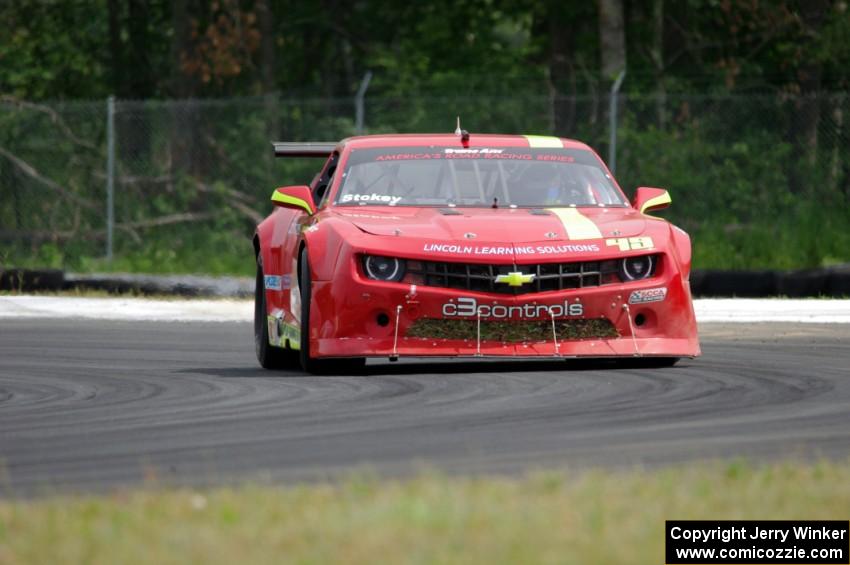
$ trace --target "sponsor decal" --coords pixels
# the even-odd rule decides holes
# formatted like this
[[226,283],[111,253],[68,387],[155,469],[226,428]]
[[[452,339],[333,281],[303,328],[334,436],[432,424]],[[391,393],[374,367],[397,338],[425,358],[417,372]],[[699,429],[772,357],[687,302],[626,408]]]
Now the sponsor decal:
[[278,319],[274,316],[267,316],[268,333],[270,345],[280,346],[280,337],[278,331]]
[[282,277],[278,275],[264,275],[264,281],[265,289],[270,290],[274,290],[278,291],[282,290]]
[[280,338],[281,346],[287,345],[287,341],[290,349],[295,350],[300,350],[300,327],[288,322],[283,322],[282,334]]
[[583,304],[579,302],[571,303],[566,299],[563,304],[554,304],[550,305],[536,304],[513,305],[507,306],[496,303],[490,304],[479,304],[475,298],[461,297],[450,301],[442,305],[442,313],[445,318],[464,317],[480,317],[486,319],[530,319],[549,318],[553,316],[557,318],[568,317],[583,317]]
[[476,154],[474,155],[483,154],[501,154],[505,151],[502,149],[483,148],[467,149],[463,149],[447,148],[443,150],[445,154]]
[[360,213],[338,212],[342,216],[348,218],[368,219],[385,220],[401,220],[401,217],[388,215],[366,214]]
[[530,153],[523,153],[511,152],[512,148],[498,149],[487,148],[465,149],[446,148],[441,152],[409,152],[375,156],[374,161],[379,162],[413,160],[448,160],[467,159],[512,160],[530,161],[535,160],[574,162],[574,157],[555,158],[535,156]]
[[667,291],[667,287],[658,288],[643,290],[637,290],[632,292],[628,300],[629,304],[640,304],[661,301],[666,298]]
[[286,290],[290,288],[291,286],[291,275],[282,275],[281,278],[281,288],[282,290]]
[[554,162],[571,163],[575,163],[575,157],[567,155],[551,154],[538,154],[535,160],[540,161]]
[[432,243],[423,245],[423,251],[428,252],[432,252],[452,254],[498,255],[509,255],[513,254],[514,250],[513,246],[474,246],[470,245],[440,244]]
[[606,246],[619,246],[620,251],[641,250],[647,250],[654,249],[654,243],[651,237],[646,236],[642,237],[618,238],[606,239]]
[[[453,152],[447,152],[444,156],[445,159],[480,159],[513,160],[529,161],[533,160],[533,156],[531,154],[523,153],[507,153],[497,152],[475,153],[469,153],[462,150],[453,150]],[[474,151],[478,150],[470,150]]]
[[542,254],[540,255],[571,253],[596,252],[600,251],[599,244],[575,244],[551,245],[531,247],[525,246],[526,247],[517,246],[516,249],[517,254]]
[[367,202],[365,203],[374,202],[385,203],[391,205],[397,204],[402,198],[401,196],[397,196],[383,195],[375,193],[370,194],[346,194],[341,197],[341,203],[360,202]]
[[521,255],[547,255],[571,253],[583,253],[600,252],[600,244],[572,244],[525,246],[485,246],[431,243],[425,243],[422,250],[428,252],[450,254],[481,255],[510,255],[514,253]]
[[[301,301],[298,277],[297,276],[291,280],[291,291],[289,292],[290,302],[289,312],[295,323],[300,323],[301,313]],[[298,267],[298,255],[294,253],[291,263],[290,273],[297,273]]]
[[409,153],[400,153],[394,154],[378,155],[375,159],[376,162],[387,161],[412,160],[424,160],[439,159],[443,156],[439,153],[415,152]]

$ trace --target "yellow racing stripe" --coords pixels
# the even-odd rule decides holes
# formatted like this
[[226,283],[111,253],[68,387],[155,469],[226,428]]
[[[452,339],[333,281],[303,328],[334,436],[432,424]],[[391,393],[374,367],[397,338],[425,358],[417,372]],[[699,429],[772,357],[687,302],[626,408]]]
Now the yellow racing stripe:
[[563,144],[560,138],[551,136],[524,135],[528,141],[531,148],[563,148]]
[[576,208],[549,208],[561,221],[565,229],[570,240],[578,240],[601,239],[602,233],[594,222],[589,218],[584,215]]

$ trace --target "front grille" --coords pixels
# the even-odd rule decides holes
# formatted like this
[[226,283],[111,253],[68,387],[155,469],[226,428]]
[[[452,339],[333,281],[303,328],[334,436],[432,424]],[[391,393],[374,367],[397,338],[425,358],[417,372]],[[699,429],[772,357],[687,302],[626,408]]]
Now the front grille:
[[[516,343],[527,342],[553,341],[552,321],[482,321],[480,325],[480,340],[485,341],[492,341]],[[413,338],[462,340],[477,340],[478,331],[477,320],[458,320],[422,318],[415,321],[406,332],[406,337]],[[554,323],[558,341],[589,339],[614,338],[620,336],[613,324],[607,319],[587,319],[559,320]]]
[[[578,288],[595,287],[605,284],[619,282],[617,262],[612,260],[562,263],[545,263],[526,265],[494,265],[408,260],[407,265],[407,272],[413,282],[427,286],[450,288],[513,295]],[[496,276],[517,271],[535,275],[534,280],[521,286],[511,286],[505,283],[495,283]]]

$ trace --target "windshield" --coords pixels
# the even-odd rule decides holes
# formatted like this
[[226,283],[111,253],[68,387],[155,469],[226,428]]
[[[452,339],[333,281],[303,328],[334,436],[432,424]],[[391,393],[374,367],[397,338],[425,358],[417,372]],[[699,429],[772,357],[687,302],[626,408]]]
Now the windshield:
[[586,150],[550,148],[516,148],[510,147],[465,149],[454,147],[398,147],[390,148],[351,150],[343,176],[342,184],[334,202],[338,205],[441,206],[498,207],[626,206],[621,194],[594,155]]

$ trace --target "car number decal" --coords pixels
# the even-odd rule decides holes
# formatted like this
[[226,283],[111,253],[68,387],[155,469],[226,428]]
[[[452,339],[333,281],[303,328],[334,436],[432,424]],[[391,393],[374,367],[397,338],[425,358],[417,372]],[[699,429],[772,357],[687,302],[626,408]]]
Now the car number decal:
[[618,246],[621,251],[640,250],[645,250],[654,249],[654,243],[651,237],[645,236],[641,237],[619,238],[606,239],[607,246]]

